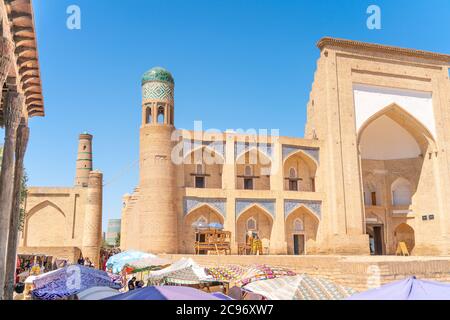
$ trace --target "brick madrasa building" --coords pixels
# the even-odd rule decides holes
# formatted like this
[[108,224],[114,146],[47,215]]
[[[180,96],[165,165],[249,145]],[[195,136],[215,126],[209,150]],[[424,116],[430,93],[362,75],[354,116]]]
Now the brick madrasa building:
[[155,253],[194,253],[194,222],[221,223],[232,235],[232,252],[236,254],[239,244],[244,242],[248,231],[256,232],[272,255],[324,254],[387,255],[395,254],[400,242],[404,242],[409,252],[415,255],[450,255],[450,90],[449,71],[450,55],[324,37],[318,44],[320,55],[307,109],[305,138],[251,135],[228,132],[219,133],[175,131],[174,79],[169,72],[159,67],[146,72],[142,80],[142,121],[140,131],[140,181],[133,194],[124,196],[121,243],[123,249],[135,249]]

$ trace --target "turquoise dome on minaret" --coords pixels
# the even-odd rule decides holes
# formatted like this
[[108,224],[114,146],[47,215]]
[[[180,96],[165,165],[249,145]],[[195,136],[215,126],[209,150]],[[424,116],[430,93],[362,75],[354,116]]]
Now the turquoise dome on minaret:
[[144,84],[148,82],[155,81],[165,82],[167,83],[174,84],[174,79],[171,73],[165,69],[161,67],[154,67],[145,73],[142,78],[142,84]]

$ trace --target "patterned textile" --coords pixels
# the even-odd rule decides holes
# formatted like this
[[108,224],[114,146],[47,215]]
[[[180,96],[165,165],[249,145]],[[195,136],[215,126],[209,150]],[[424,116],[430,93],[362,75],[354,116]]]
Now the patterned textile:
[[263,280],[272,279],[279,277],[288,276],[295,276],[294,272],[284,268],[278,267],[273,267],[266,265],[254,265],[247,267],[236,265],[228,265],[212,268],[208,268],[207,271],[213,278],[219,281],[225,281],[232,282],[239,287],[244,286],[255,281]]
[[318,277],[313,277],[306,275],[299,275],[297,276],[287,276],[269,280],[252,282],[244,287],[245,290],[259,294],[270,300],[343,300],[354,294],[356,291],[350,288],[338,285],[326,279]]
[[35,288],[32,293],[33,297],[40,300],[57,300],[77,294],[80,292],[92,287],[101,287],[103,286],[115,289],[119,289],[122,287],[121,283],[112,279],[106,272],[78,265],[74,265],[34,278],[33,283]]

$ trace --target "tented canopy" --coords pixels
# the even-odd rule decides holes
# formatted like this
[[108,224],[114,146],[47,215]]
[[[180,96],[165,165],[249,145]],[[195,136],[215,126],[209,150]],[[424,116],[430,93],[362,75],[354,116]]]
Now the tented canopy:
[[204,281],[210,281],[214,279],[212,277],[207,275],[204,269],[191,259],[182,258],[182,259],[174,263],[170,266],[164,269],[158,271],[154,271],[150,273],[147,279],[149,283],[157,285],[165,284],[169,283],[174,284],[183,284],[187,285],[196,284],[200,283]]
[[145,258],[156,258],[156,256],[151,254],[146,253],[137,251],[131,251],[126,251],[115,255],[109,258],[106,264],[106,266],[108,270],[112,270],[113,273],[120,273],[123,269],[126,264],[130,262]]
[[450,284],[445,283],[421,280],[416,279],[416,277],[412,277],[401,281],[395,282],[364,292],[351,296],[348,300],[450,300]]
[[210,268],[207,269],[208,273],[217,281],[227,281],[239,287],[244,286],[255,281],[262,280],[272,279],[285,276],[294,276],[297,274],[290,270],[284,268],[278,267],[271,267],[273,266],[255,264],[250,266],[231,265],[227,265]]
[[155,287],[151,286],[140,289],[133,290],[123,294],[117,295],[104,299],[105,300],[178,300],[225,300],[225,297],[217,296],[192,288],[188,287],[176,286],[175,287],[169,286]]
[[127,273],[134,273],[141,272],[149,270],[159,270],[170,265],[171,264],[168,260],[156,257],[143,257],[145,258],[140,258],[136,260],[130,261],[125,264],[125,268],[127,269]]
[[77,294],[78,299],[81,300],[100,300],[120,294],[121,293],[117,290],[112,288],[106,287],[92,287]]
[[78,265],[73,265],[53,272],[42,275],[33,279],[33,283],[35,288],[32,293],[35,298],[42,300],[57,300],[74,295],[89,288],[98,286],[109,287],[116,289],[120,289],[122,286],[119,282],[115,281],[104,271],[94,269]]
[[343,300],[356,292],[352,289],[338,285],[326,279],[318,277],[313,277],[306,275],[300,275],[296,276],[286,276],[268,280],[255,281],[243,287],[246,290],[260,295],[270,300]]

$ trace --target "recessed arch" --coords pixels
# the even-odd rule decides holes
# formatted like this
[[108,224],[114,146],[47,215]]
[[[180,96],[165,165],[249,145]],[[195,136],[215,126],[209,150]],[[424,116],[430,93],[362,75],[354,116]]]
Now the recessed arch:
[[[54,203],[48,200],[46,200],[34,206],[26,215],[25,222],[24,242],[25,246],[34,247],[43,247],[54,246],[57,242],[63,247],[67,236],[66,231],[66,216],[61,208]],[[51,232],[42,232],[42,226],[51,223]]]
[[303,204],[301,204],[301,205],[294,208],[290,211],[285,214],[285,221],[287,221],[289,217],[297,212],[298,210],[303,209],[313,217],[314,217],[319,224],[320,220],[320,217],[313,211],[310,208]]
[[240,219],[238,218],[240,217],[248,211],[255,208],[260,210],[269,218],[273,221],[274,219],[273,215],[265,208],[259,204],[257,203],[255,203],[248,206],[239,213],[237,214],[236,219]]
[[32,209],[28,211],[26,217],[28,219],[32,217],[35,213],[48,206],[50,206],[54,208],[64,216],[64,219],[66,216],[63,210],[58,206],[54,203],[48,200],[46,200],[34,206]]
[[402,177],[398,177],[391,185],[392,203],[393,206],[408,206],[412,204],[412,196],[413,192],[412,187],[412,183],[407,179]]
[[412,254],[413,251],[415,246],[415,232],[413,228],[409,225],[406,223],[400,223],[395,229],[394,233],[396,248],[394,249],[397,249],[401,241],[405,243],[408,250],[409,254]]
[[394,103],[387,106],[374,114],[364,122],[360,128],[357,133],[357,137],[358,145],[362,144],[361,143],[361,139],[365,130],[375,121],[381,117],[386,116],[395,122],[401,127],[407,131],[418,143],[423,154],[425,154],[427,149],[429,145],[435,147],[435,140],[433,136],[426,126],[422,124],[419,120],[403,108],[397,104]]
[[263,242],[270,243],[270,242],[274,220],[272,215],[264,208],[257,204],[253,204],[244,209],[241,214],[236,217],[236,241],[240,244],[244,244],[247,242],[248,226],[248,221],[256,221],[256,230],[249,230],[258,235],[258,236]]
[[246,223],[247,231],[253,231],[257,230],[257,222],[255,218],[253,217],[251,217],[247,219]]
[[312,248],[315,244],[319,226],[319,221],[314,213],[308,208],[302,205],[302,206],[296,208],[287,215],[285,221],[285,238],[287,245],[288,254],[293,255],[301,255],[310,253]]
[[221,161],[213,164],[218,164],[222,165],[225,161],[224,156],[212,148],[206,145],[201,145],[203,146],[198,146],[186,153],[183,158],[183,163],[186,164],[191,164],[190,162],[186,162],[187,159],[197,152],[201,151],[202,149],[202,160],[203,164],[209,164],[204,162],[204,150],[208,150],[207,151],[210,155],[214,155],[214,158],[218,157],[217,158]]
[[182,228],[183,232],[180,232],[180,238],[184,253],[191,254],[195,254],[194,244],[198,240],[196,232],[197,231],[196,224],[200,219],[204,219],[207,225],[214,223],[218,223],[224,226],[224,216],[215,208],[207,203],[203,203],[195,207],[186,214],[183,220],[182,224]]
[[197,205],[188,212],[186,214],[184,218],[186,221],[186,219],[194,214],[201,209],[205,209],[210,210],[219,216],[221,219],[220,223],[224,224],[224,217],[222,213],[220,211],[209,204],[208,203],[205,203]]
[[246,164],[245,157],[243,162],[242,158],[249,154],[249,156],[256,153],[258,156],[258,158],[261,157],[266,160],[264,161],[266,162],[262,163],[261,164],[259,160],[258,163],[250,163],[253,164],[260,164],[264,166],[271,165],[272,161],[271,157],[257,147],[253,146],[246,150],[243,151],[237,155],[236,156],[236,164]]
[[295,151],[290,153],[289,155],[285,157],[283,161],[283,165],[291,158],[295,156],[299,156],[309,165],[316,171],[319,165],[318,161],[313,157],[307,153],[304,150],[300,149],[299,149]]
[[302,219],[298,218],[296,218],[293,223],[293,231],[296,232],[304,232],[304,224]]

